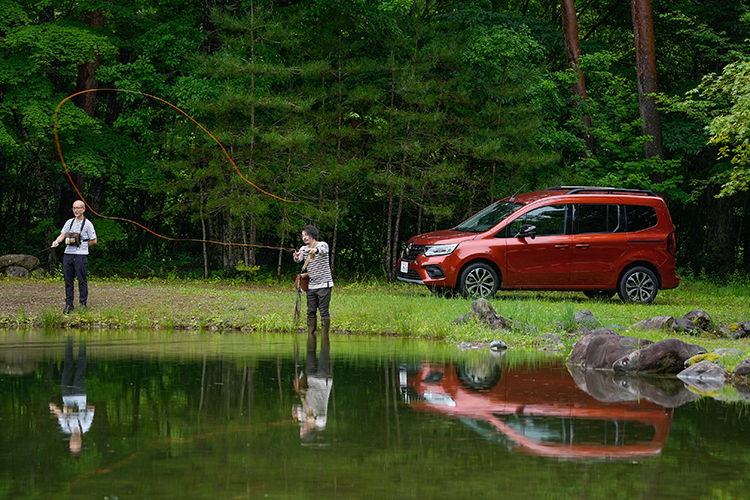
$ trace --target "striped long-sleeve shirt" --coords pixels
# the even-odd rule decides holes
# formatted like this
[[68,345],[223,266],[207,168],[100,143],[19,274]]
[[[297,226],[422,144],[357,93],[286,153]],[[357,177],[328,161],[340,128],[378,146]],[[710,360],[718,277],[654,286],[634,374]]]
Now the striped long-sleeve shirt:
[[[334,286],[329,260],[329,248],[326,242],[318,242],[315,247],[316,253],[313,254],[307,266],[306,271],[309,275],[309,284],[308,289],[314,289],[329,288]],[[305,260],[309,253],[310,247],[308,245],[301,247],[297,262],[301,262]]]

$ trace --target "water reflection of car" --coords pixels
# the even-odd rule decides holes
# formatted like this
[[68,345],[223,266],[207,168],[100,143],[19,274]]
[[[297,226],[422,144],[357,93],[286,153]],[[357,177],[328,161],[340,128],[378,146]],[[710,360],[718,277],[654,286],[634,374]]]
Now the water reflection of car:
[[672,420],[671,410],[645,400],[608,402],[597,400],[579,388],[563,366],[517,367],[502,369],[502,363],[496,362],[480,371],[464,365],[424,363],[416,367],[404,368],[401,373],[401,387],[404,400],[416,410],[458,418],[485,437],[500,437],[514,449],[535,455],[568,459],[636,459],[659,454],[666,443]]

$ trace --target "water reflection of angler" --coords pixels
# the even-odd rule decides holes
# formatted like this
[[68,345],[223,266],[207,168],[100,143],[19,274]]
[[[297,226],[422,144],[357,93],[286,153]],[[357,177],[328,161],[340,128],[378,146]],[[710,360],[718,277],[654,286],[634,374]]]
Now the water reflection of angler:
[[[328,404],[333,384],[330,360],[330,347],[329,338],[327,334],[322,336],[321,343],[320,357],[316,358],[316,348],[308,346],[304,373],[295,373],[295,389],[300,396],[301,404],[294,406],[292,410],[293,418],[300,424],[300,437],[302,441],[309,442],[314,440],[318,431],[324,430],[327,424]],[[298,349],[295,354],[298,362]]]
[[69,337],[66,344],[62,375],[61,388],[63,409],[53,403],[49,405],[50,410],[57,418],[63,433],[70,435],[70,442],[69,447],[72,454],[79,454],[82,448],[82,435],[90,429],[93,421],[95,407],[87,404],[85,381],[87,362],[85,342],[81,342],[79,346],[77,363],[74,371],[73,340]]

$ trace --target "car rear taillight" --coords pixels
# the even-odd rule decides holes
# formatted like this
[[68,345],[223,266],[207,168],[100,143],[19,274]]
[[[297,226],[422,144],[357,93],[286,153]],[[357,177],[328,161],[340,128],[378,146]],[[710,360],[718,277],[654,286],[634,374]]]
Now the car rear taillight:
[[676,233],[672,232],[668,235],[667,240],[667,251],[674,256],[676,255],[676,243],[675,234]]

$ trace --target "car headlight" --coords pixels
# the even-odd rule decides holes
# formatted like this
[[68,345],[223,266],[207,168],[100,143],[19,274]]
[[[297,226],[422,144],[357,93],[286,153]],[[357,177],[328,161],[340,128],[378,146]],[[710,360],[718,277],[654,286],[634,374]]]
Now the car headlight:
[[426,247],[425,252],[425,256],[447,255],[453,252],[457,247],[458,243],[451,244],[431,245]]

